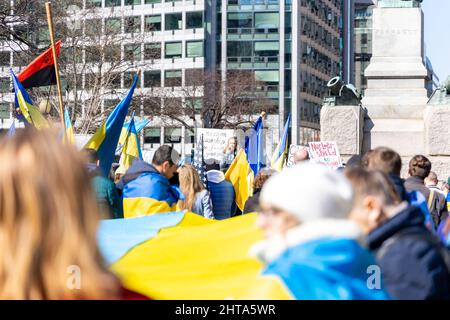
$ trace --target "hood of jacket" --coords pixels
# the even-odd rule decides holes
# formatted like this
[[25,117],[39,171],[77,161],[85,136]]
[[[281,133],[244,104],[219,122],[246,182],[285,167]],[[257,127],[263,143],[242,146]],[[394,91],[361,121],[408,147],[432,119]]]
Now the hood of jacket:
[[152,165],[140,159],[135,159],[125,175],[124,175],[120,181],[117,185],[118,190],[119,189],[123,189],[125,185],[131,181],[135,180],[136,178],[145,173],[151,173],[160,174],[160,172]]
[[395,234],[402,230],[407,228],[414,227],[425,228],[424,225],[425,218],[422,212],[419,207],[413,206],[408,206],[407,208],[401,211],[388,220],[380,226],[371,232],[369,234],[367,238],[369,247],[372,251],[378,248],[382,245],[384,241],[391,237]]
[[363,245],[365,244],[365,238],[360,228],[354,223],[348,220],[336,219],[320,219],[320,220],[308,222],[288,230],[285,236],[278,235],[266,240],[256,243],[250,250],[250,255],[255,256],[265,263],[269,263],[276,259],[288,249],[305,243],[322,239],[343,239],[351,239]]

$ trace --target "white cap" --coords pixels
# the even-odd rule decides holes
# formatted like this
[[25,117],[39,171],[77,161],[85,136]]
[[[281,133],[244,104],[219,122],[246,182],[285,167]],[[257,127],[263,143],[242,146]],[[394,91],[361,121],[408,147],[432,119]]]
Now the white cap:
[[261,193],[260,200],[295,216],[302,222],[307,222],[320,219],[346,219],[351,210],[352,202],[352,188],[350,184],[343,174],[321,165],[308,163],[302,163],[298,165],[284,170],[280,173],[271,178],[265,183]]

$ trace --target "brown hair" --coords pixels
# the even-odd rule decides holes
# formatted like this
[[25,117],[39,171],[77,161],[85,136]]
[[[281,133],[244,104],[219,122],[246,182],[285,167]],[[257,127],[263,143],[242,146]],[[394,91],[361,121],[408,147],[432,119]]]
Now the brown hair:
[[351,168],[345,171],[346,176],[352,185],[354,191],[353,206],[359,206],[365,196],[376,196],[380,197],[385,205],[393,205],[401,203],[401,198],[397,193],[394,186],[390,181],[388,177],[384,172],[378,171],[370,171],[360,168]]
[[[0,299],[103,299],[115,297],[119,291],[119,283],[104,267],[96,243],[96,234],[99,212],[90,181],[84,166],[82,156],[74,147],[62,144],[57,137],[58,133],[51,131],[40,131],[30,128],[17,131],[13,137],[0,139],[0,156],[2,160],[0,168]],[[73,268],[80,271],[80,287],[72,290],[69,285]]]
[[262,189],[263,186],[268,179],[276,173],[276,171],[272,169],[262,169],[256,176],[253,183],[253,188],[256,189]]
[[416,176],[420,177],[424,179],[428,176],[431,170],[431,163],[429,159],[422,155],[416,155],[410,160],[409,165],[409,169],[408,173],[412,176]]
[[363,165],[366,169],[371,170],[378,170],[383,172],[386,174],[390,174],[400,176],[402,165],[402,161],[400,155],[392,149],[385,147],[378,147],[373,150],[369,151],[363,158]]
[[192,210],[193,205],[195,201],[196,194],[201,191],[205,189],[195,168],[191,165],[184,165],[178,169],[179,174],[180,188],[182,192],[185,197],[185,200],[181,200],[177,203],[179,207],[184,210]]

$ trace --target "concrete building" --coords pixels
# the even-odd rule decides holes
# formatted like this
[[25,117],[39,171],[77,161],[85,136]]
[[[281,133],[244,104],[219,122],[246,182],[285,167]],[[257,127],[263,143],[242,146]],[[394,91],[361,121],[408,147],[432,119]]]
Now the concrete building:
[[[300,144],[319,139],[319,118],[322,99],[326,91],[326,83],[331,77],[342,73],[341,55],[343,47],[340,39],[342,31],[341,15],[345,8],[340,0],[172,0],[84,0],[82,11],[75,12],[74,21],[87,28],[92,27],[94,21],[100,22],[98,32],[105,32],[106,28],[124,37],[117,45],[121,52],[121,58],[128,60],[129,64],[115,82],[118,94],[104,97],[102,106],[114,106],[121,95],[129,86],[132,73],[141,68],[142,76],[137,91],[144,96],[141,108],[141,116],[151,116],[144,113],[145,96],[154,97],[158,95],[158,90],[180,91],[180,107],[183,101],[180,88],[185,86],[190,74],[196,70],[220,71],[223,77],[231,70],[246,70],[262,84],[260,91],[276,105],[277,112],[271,115],[268,124],[273,132],[273,140],[277,139],[288,113],[292,112],[292,142]],[[0,119],[2,128],[10,127],[11,118],[12,95],[9,88],[8,71],[11,66],[17,73],[25,63],[19,52],[12,52],[8,45],[0,44]],[[154,119],[144,134],[144,148],[153,148],[163,143],[172,143],[183,153],[190,153],[195,133],[180,126],[162,126]],[[87,84],[89,76],[82,76],[76,93],[82,94],[85,100],[89,97]],[[86,51],[79,58],[82,63],[98,58]],[[40,32],[43,47],[47,46],[48,35],[44,29]],[[161,98],[161,106],[166,102]]]

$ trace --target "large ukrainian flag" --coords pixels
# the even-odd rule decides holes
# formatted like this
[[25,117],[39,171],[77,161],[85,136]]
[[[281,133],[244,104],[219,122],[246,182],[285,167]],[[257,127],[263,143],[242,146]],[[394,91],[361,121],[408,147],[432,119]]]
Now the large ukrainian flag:
[[100,162],[100,167],[104,175],[107,176],[113,162],[116,149],[122,129],[135,88],[139,78],[138,73],[134,78],[133,84],[126,97],[119,103],[101,126],[84,147],[85,148],[93,149],[97,150]]
[[264,237],[261,232],[255,225],[256,214],[250,214],[227,220],[209,220],[193,213],[173,212],[131,219],[120,219],[105,221],[101,223],[98,235],[100,249],[106,259],[111,265],[111,269],[122,281],[125,287],[154,299],[292,299],[292,296],[278,277],[262,274],[264,266],[260,261],[248,255],[250,247]]
[[271,166],[274,170],[281,171],[285,162],[288,151],[288,135],[290,120],[291,115],[289,114],[286,122],[284,127],[283,134],[277,147],[272,157],[271,162]]
[[47,121],[39,111],[33,104],[28,94],[12,70],[10,72],[13,83],[16,100],[16,102],[24,119],[30,124],[34,125],[38,129],[40,129],[49,127],[49,123]]

